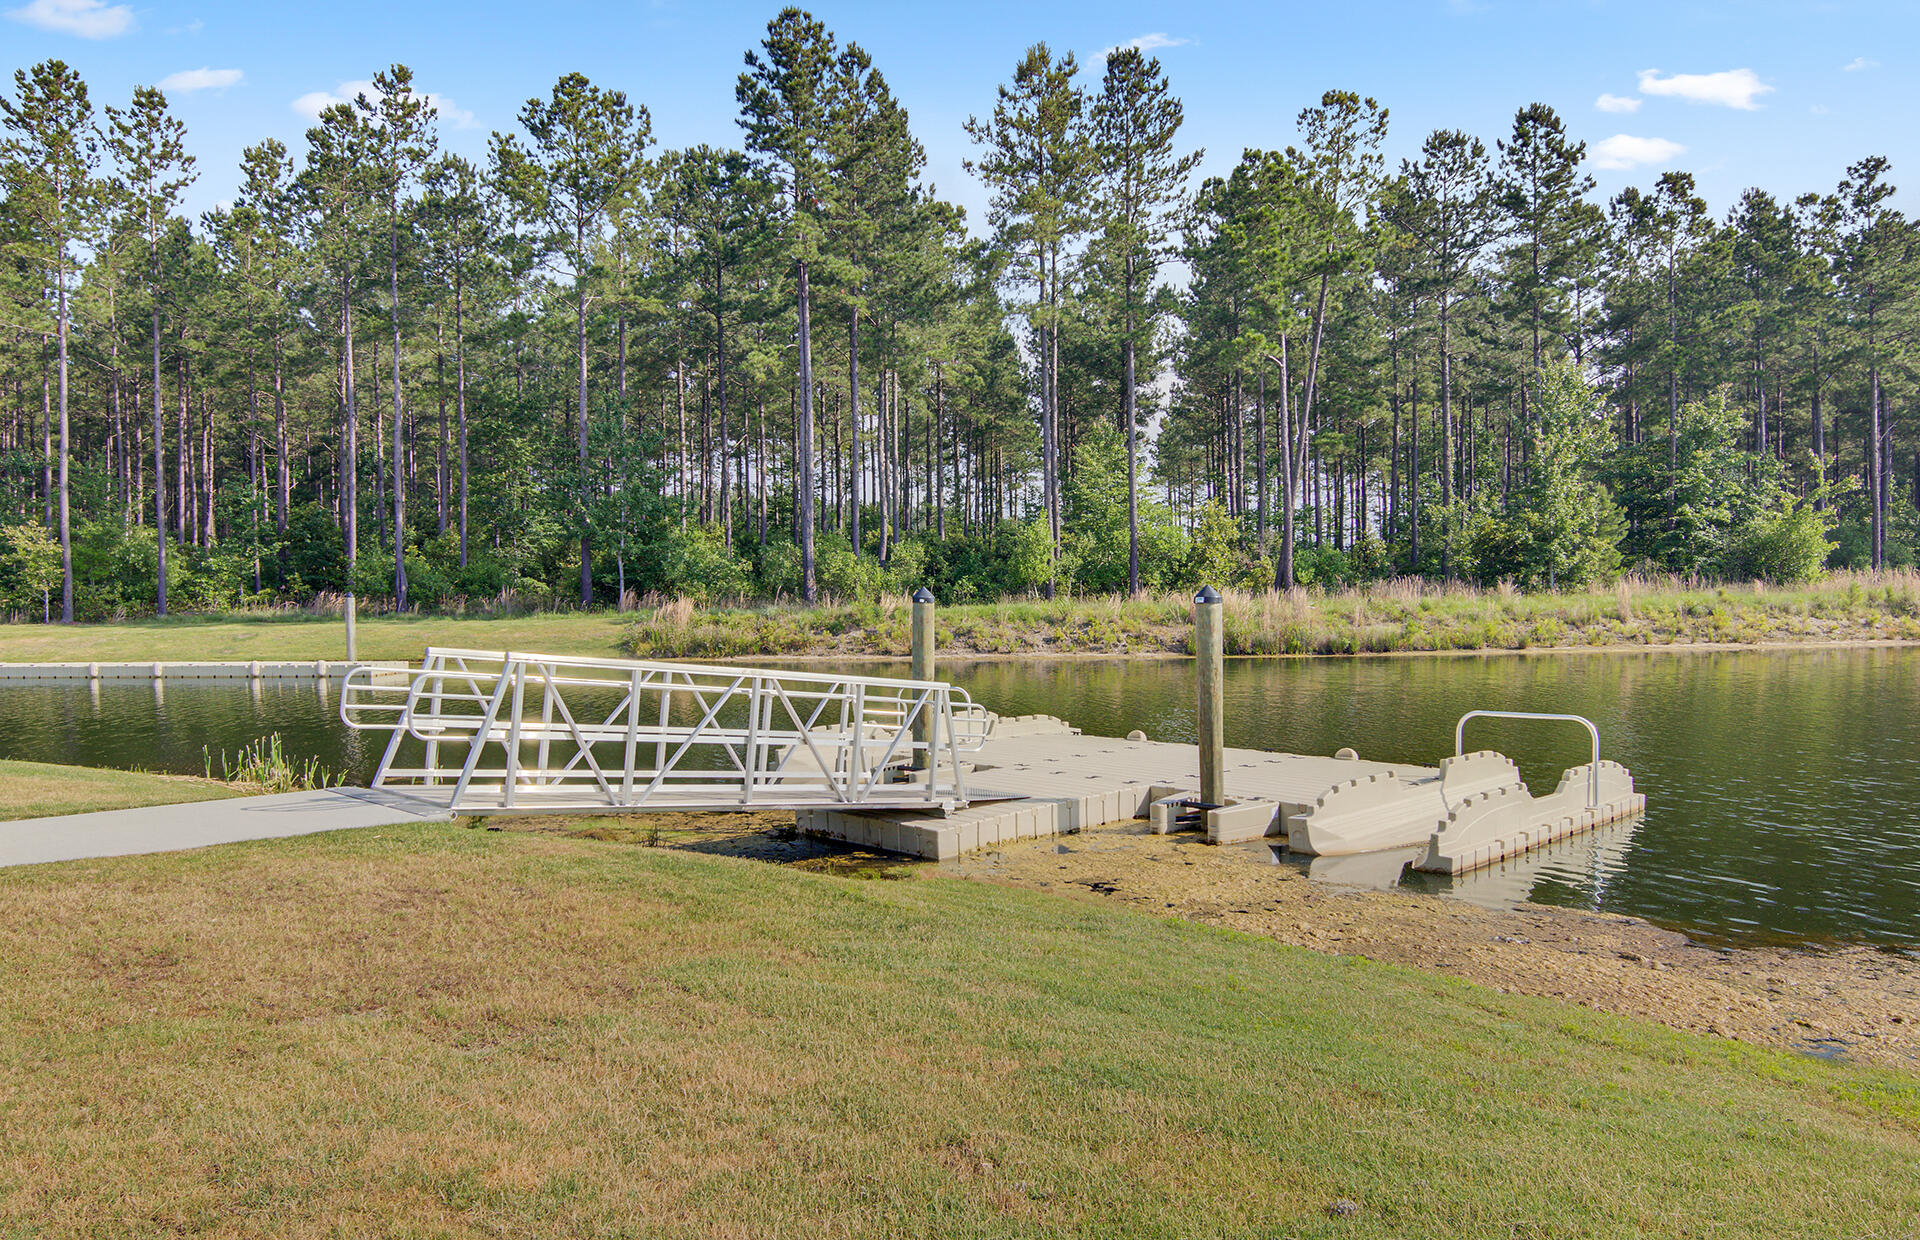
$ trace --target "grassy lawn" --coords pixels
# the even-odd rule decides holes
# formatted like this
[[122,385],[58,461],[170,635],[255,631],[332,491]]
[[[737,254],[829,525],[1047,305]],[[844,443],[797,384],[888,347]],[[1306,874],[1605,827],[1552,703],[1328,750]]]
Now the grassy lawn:
[[861,881],[599,840],[420,826],[0,873],[0,1236],[1056,1236],[1912,1236],[1920,1210],[1920,1084],[1913,1078],[1787,1056],[1070,898],[948,878]]
[[[338,617],[317,617],[300,612],[175,617],[86,625],[0,624],[0,662],[94,662],[164,660],[205,661],[345,659],[344,626]],[[418,659],[428,645],[497,649],[521,649],[547,653],[617,656],[621,640],[632,617],[611,612],[553,612],[502,618],[363,615],[357,624],[358,656],[363,659]]]
[[191,802],[235,796],[247,791],[220,782],[196,778],[6,760],[0,760],[0,820],[7,820]]

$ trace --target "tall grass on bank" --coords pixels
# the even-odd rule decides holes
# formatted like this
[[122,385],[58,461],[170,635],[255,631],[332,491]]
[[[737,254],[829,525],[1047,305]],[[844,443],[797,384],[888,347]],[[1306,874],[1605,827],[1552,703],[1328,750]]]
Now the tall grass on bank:
[[[1490,588],[1404,577],[1336,591],[1225,592],[1227,652],[1238,655],[1303,655],[1864,640],[1920,640],[1920,571],[1894,570],[1880,573],[1842,573],[1802,587],[1720,583],[1673,577],[1630,577],[1587,591],[1525,594],[1504,583]],[[621,646],[637,657],[730,658],[791,655],[899,657],[908,653],[910,605],[904,598],[813,606],[782,603],[700,609],[686,599],[641,598]],[[941,607],[939,640],[943,649],[957,655],[1181,653],[1190,649],[1191,596],[1171,592],[1132,596],[1031,598]]]
[[220,769],[219,777],[227,782],[251,785],[272,793],[280,793],[338,786],[344,783],[344,776],[330,770],[316,758],[298,759],[286,752],[279,733],[275,732],[247,743],[231,754],[202,746],[206,778],[213,779],[216,759]]
[[[1227,592],[1227,651],[1246,656],[1714,644],[1821,643],[1873,640],[1920,641],[1920,571],[1898,570],[1880,573],[1840,573],[1803,586],[1788,587],[1635,576],[1586,591],[1537,594],[1404,577],[1336,591]],[[644,595],[625,599],[621,609],[516,611],[523,601],[505,597],[456,615],[363,611],[358,652],[363,659],[415,659],[429,645],[726,661],[754,657],[899,658],[909,651],[910,602],[901,596],[807,606],[784,601],[703,608],[688,600]],[[0,662],[52,662],[341,658],[345,647],[337,597],[327,595],[309,606],[85,625],[0,625]],[[1032,657],[1187,652],[1191,632],[1192,595],[1182,591],[1133,596],[1034,597],[940,607],[940,641],[948,655]]]

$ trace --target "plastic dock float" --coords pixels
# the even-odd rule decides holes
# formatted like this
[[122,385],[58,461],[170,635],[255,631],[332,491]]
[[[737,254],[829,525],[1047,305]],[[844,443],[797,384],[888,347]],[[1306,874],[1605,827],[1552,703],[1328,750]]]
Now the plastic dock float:
[[1598,799],[1590,804],[1589,795],[1596,771],[1588,765],[1567,770],[1554,793],[1534,798],[1523,785],[1502,787],[1474,794],[1457,804],[1433,833],[1424,853],[1412,863],[1420,871],[1457,875],[1471,872],[1594,828],[1644,814],[1646,797],[1635,790],[1631,773],[1617,763],[1602,761],[1597,766]]
[[1225,806],[1202,806],[1196,801],[1192,745],[1083,736],[1055,718],[1033,716],[997,721],[969,771],[971,804],[946,814],[855,808],[802,809],[797,817],[800,830],[880,850],[942,860],[1022,839],[1066,834],[1134,819],[1148,818],[1156,831],[1203,828],[1210,843],[1230,843],[1283,835],[1290,852],[1366,870],[1382,858],[1396,873],[1410,859],[1415,868],[1447,874],[1465,874],[1596,827],[1640,815],[1646,806],[1625,767],[1607,761],[1569,768],[1552,794],[1534,798],[1510,759],[1491,750],[1457,753],[1434,767],[1361,760],[1349,750],[1330,758],[1240,749],[1226,749],[1227,786],[1236,794]]
[[[1060,720],[1031,715],[1018,720],[997,719],[969,772],[970,805],[945,815],[830,808],[801,810],[797,824],[802,830],[866,846],[942,860],[1017,839],[1064,834],[1139,818],[1157,819],[1170,827],[1168,809],[1195,796],[1195,759],[1192,745],[1080,735]],[[1229,748],[1225,752],[1227,783],[1236,795],[1230,804],[1198,812],[1212,842],[1227,843],[1279,834],[1289,816],[1307,811],[1326,790],[1347,780],[1378,774],[1433,779],[1436,769],[1347,759]],[[1420,843],[1433,828],[1437,816],[1400,844]]]

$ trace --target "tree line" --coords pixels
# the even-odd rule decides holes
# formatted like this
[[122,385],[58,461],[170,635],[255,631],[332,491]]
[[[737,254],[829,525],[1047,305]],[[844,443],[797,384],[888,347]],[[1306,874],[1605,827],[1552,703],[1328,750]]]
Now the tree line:
[[1683,172],[1596,202],[1583,148],[1549,106],[1529,104],[1495,143],[1438,130],[1395,169],[1383,157],[1389,112],[1372,99],[1332,90],[1301,112],[1293,144],[1245,151],[1230,173],[1193,184],[1201,152],[1182,145],[1183,108],[1157,58],[1117,48],[1094,73],[1039,43],[964,128],[990,206],[979,230],[932,187],[907,113],[866,51],[796,8],[776,15],[737,78],[740,148],[658,149],[644,105],[575,73],[529,101],[479,162],[440,149],[432,100],[395,64],[356,99],[326,107],[298,153],[272,138],[245,149],[233,200],[190,221],[180,205],[199,172],[183,125],[156,87],[96,109],[80,76],[57,60],[16,71],[0,123],[0,603],[68,620],[217,608],[351,590],[407,608],[510,595],[587,605],[649,590],[697,597],[859,597],[928,583],[948,599],[1224,583],[1279,588],[1409,574],[1572,587],[1631,568],[1720,577],[1804,578],[1827,565],[1911,564],[1920,530],[1920,435],[1911,424],[1916,229],[1894,207],[1886,160],[1861,159],[1834,190],[1782,201],[1756,189],[1716,220]]

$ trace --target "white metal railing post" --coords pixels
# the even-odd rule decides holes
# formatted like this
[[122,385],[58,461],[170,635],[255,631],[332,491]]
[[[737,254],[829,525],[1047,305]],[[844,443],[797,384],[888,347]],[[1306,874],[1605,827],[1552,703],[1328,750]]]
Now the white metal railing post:
[[644,672],[637,668],[632,672],[626,705],[627,726],[624,750],[624,773],[622,781],[622,798],[631,801],[633,786],[638,736],[638,711]]
[[750,804],[753,796],[755,777],[760,765],[759,755],[762,678],[756,675],[749,683],[748,702],[748,723],[745,744],[745,766],[742,796],[743,804]]
[[540,737],[538,747],[536,783],[548,775],[550,768],[550,743],[553,701],[554,697],[553,668],[551,663],[543,661],[539,666],[543,681]]
[[1591,760],[1589,766],[1588,808],[1598,808],[1600,803],[1599,790],[1600,740],[1597,727],[1586,717],[1570,714],[1488,710],[1472,710],[1461,716],[1456,725],[1456,757],[1464,756],[1464,729],[1467,722],[1474,718],[1500,718],[1522,720],[1571,722],[1581,724],[1589,734],[1591,742]]
[[506,765],[502,804],[509,808],[513,806],[517,787],[520,763],[521,724],[524,705],[524,690],[526,661],[524,657],[516,662],[511,662],[503,666],[503,675],[512,678],[512,703],[506,742]]
[[[423,672],[434,675],[434,687],[432,692],[430,710],[436,719],[441,713],[442,702],[441,681],[443,676],[441,659],[430,655],[423,665]],[[438,764],[438,739],[426,741],[426,751],[425,768],[432,772],[437,772]],[[428,776],[428,784],[437,785],[439,781],[436,774]]]
[[453,792],[453,808],[458,808],[469,789],[485,745],[495,725],[509,687],[509,681],[503,664],[502,674],[498,677],[486,711],[481,719],[469,744],[469,750]]

